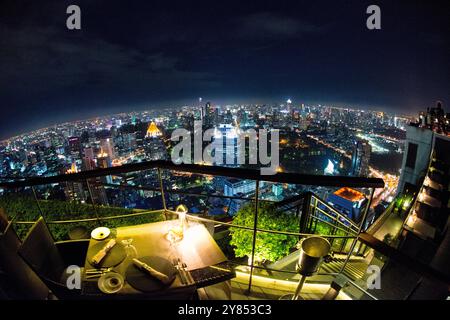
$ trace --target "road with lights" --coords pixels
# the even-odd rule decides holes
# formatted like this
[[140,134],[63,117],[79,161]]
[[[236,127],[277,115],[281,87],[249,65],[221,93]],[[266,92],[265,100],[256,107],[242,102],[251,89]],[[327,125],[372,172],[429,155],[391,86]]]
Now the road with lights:
[[[385,183],[385,187],[382,189],[375,189],[374,195],[372,203],[372,207],[374,207],[382,201],[386,201],[395,195],[399,179],[399,177],[391,174],[385,173],[370,166],[369,168],[370,172],[370,176],[383,179]],[[349,159],[351,159],[351,155],[344,150],[321,139],[315,136],[311,135],[307,135],[307,137],[328,148],[344,156]]]

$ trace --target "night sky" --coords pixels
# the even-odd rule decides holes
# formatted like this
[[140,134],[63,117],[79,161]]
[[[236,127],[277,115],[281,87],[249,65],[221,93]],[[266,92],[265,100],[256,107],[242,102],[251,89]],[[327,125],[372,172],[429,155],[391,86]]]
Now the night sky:
[[[324,103],[412,113],[442,100],[446,109],[450,111],[450,11],[447,1],[314,1],[272,2],[190,1],[175,2],[165,1],[47,1],[2,0],[0,4],[0,139],[55,123],[124,111],[139,110],[192,103],[200,97],[217,104],[246,102],[269,103],[280,102],[290,98],[295,102]],[[71,4],[80,5],[82,13],[82,30],[71,31],[66,28],[66,7]],[[371,31],[366,28],[366,7],[377,3],[381,8],[382,30]]]

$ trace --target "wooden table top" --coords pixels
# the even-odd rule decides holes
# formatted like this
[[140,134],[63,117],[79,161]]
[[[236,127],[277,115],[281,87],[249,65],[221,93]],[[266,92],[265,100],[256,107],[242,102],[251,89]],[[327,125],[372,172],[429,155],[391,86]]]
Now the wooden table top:
[[[170,228],[178,225],[178,220],[169,220],[167,221],[132,226],[120,227],[116,229],[116,241],[121,243],[121,240],[133,239],[131,244],[136,248],[138,258],[146,256],[159,256],[167,259],[172,262],[174,258],[180,258],[182,262],[186,263],[188,271],[202,268],[217,264],[228,260],[203,224],[190,221],[185,229],[183,239],[175,244],[171,244],[166,237]],[[151,295],[153,294],[144,293],[135,289],[128,284],[125,278],[125,285],[118,293],[111,295],[103,294],[100,290],[92,292],[92,288],[95,288],[98,278],[93,279],[84,279],[83,283],[83,293],[92,295],[115,296],[134,296]],[[195,286],[187,286],[182,284],[178,274],[176,279],[168,289],[164,293],[170,298],[172,294],[195,291]],[[129,259],[125,259],[122,263],[117,266],[113,270],[125,277],[125,272],[130,263]],[[88,251],[99,242],[91,238]],[[94,268],[86,258],[85,265],[85,270]],[[101,241],[105,243],[111,239],[110,238]],[[161,297],[161,292],[157,294]],[[88,287],[90,290],[84,290]]]

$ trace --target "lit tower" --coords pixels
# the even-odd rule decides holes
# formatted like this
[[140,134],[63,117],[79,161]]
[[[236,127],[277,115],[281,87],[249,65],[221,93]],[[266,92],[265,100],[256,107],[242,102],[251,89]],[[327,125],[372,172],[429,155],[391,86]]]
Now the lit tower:
[[[112,163],[111,159],[107,153],[106,153],[101,147],[100,152],[97,156],[97,166],[100,168],[107,168],[111,167]],[[112,182],[112,178],[111,176],[107,176],[103,178],[105,182],[111,184]]]
[[[73,201],[80,202],[84,203],[86,199],[82,183],[76,181],[74,182],[66,182],[65,185],[64,190],[66,197],[69,201]],[[65,172],[68,174],[78,173],[78,170],[75,162],[72,162],[71,166],[72,167]]]
[[151,122],[147,130],[147,131],[144,143],[144,147],[147,159],[150,160],[165,160],[167,157],[167,153],[166,146],[160,138],[162,134],[158,127],[156,126],[155,122]]
[[155,122],[152,121],[149,126],[146,133],[146,138],[153,138],[158,137],[162,135],[161,131],[160,131]]
[[109,159],[113,159],[115,158],[115,154],[113,141],[111,138],[107,138],[105,139],[101,139],[100,143],[101,149],[111,158]]

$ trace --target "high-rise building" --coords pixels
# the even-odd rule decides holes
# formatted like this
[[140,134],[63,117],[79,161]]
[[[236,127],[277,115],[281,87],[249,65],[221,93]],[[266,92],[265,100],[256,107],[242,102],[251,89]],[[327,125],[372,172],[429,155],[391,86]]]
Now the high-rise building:
[[74,136],[69,138],[68,137],[68,142],[69,152],[74,155],[79,155],[79,154],[81,151],[81,145],[80,138],[78,137]]
[[328,196],[327,201],[331,205],[351,219],[356,222],[359,222],[364,208],[367,203],[367,199],[364,194],[356,190],[347,187],[343,187],[332,194]]
[[[215,124],[215,120],[217,120],[215,115],[216,113],[216,108],[214,108],[210,102],[207,102],[204,107],[202,111],[202,117],[204,129],[212,128],[217,122]],[[218,109],[217,112],[218,114]]]
[[409,124],[406,128],[405,153],[402,164],[401,172],[397,192],[401,193],[408,184],[413,185],[418,185],[428,166],[433,147],[436,143],[436,138],[445,139],[450,133],[450,128],[449,124],[450,118],[450,114],[445,114],[440,102],[438,102],[436,108],[427,108],[427,112],[421,113],[417,122]]
[[165,145],[161,139],[162,134],[161,132],[154,122],[151,122],[147,130],[146,136],[143,142],[145,152],[147,160],[167,160],[167,149]]
[[443,109],[442,104],[439,100],[436,104],[436,107],[432,108],[427,108],[426,113],[421,113],[419,123],[418,121],[418,126],[422,128],[426,128],[440,134],[447,135],[450,133],[450,113],[445,114]]
[[351,172],[350,172],[352,176],[356,176],[367,177],[369,174],[369,164],[371,151],[371,147],[368,141],[364,140],[359,140],[354,143],[352,157],[351,168]]
[[96,167],[94,159],[90,158],[85,156],[83,159],[83,166],[82,170],[85,171],[87,171],[95,169]]
[[115,152],[113,140],[112,138],[106,138],[100,140],[100,146],[103,151],[103,152],[107,154],[111,160],[115,159]]
[[91,147],[87,148],[85,148],[83,153],[86,158],[95,159],[95,156],[94,149]]
[[87,148],[85,148],[83,152],[84,154],[84,156],[82,160],[82,169],[83,171],[92,170],[96,168],[95,160],[94,149],[91,147]]
[[[398,187],[398,199],[402,200],[399,212],[404,221],[398,237],[396,247],[405,255],[419,260],[433,271],[447,276],[449,275],[450,245],[449,193],[450,171],[450,138],[447,121],[450,117],[443,112],[442,107],[439,103],[437,108],[429,108],[426,113],[422,113],[418,121],[407,126],[406,149],[404,154],[400,180]],[[392,279],[397,281],[388,281],[386,290],[395,289],[400,285],[404,287],[405,292],[409,292],[408,299],[421,299],[433,297],[445,299],[448,295],[448,282],[442,282],[415,274],[408,276],[407,280],[398,275],[407,274],[411,269],[389,262],[384,266],[383,279]]]
[[106,168],[111,167],[111,159],[108,154],[109,153],[104,152],[104,151],[102,148],[100,152],[97,156],[97,166],[100,168]]
[[[85,191],[84,190],[83,185],[81,182],[75,181],[73,182],[65,182],[64,190],[66,197],[69,201],[74,201],[84,203],[86,199]],[[67,174],[75,173],[79,172],[78,171],[75,161],[71,164],[71,168],[66,171]]]
[[167,149],[165,145],[161,139],[157,138],[148,138],[150,139],[145,139],[144,144],[144,148],[147,160],[166,160],[168,156],[167,155]]
[[240,154],[239,137],[239,128],[234,127],[230,124],[220,124],[215,130],[215,134],[213,138],[213,142],[215,147],[213,153],[214,161],[213,165],[219,165],[231,167],[237,167]]
[[[230,110],[227,110],[225,113],[224,117],[223,118],[223,122],[229,124],[233,124],[233,116]],[[217,120],[219,116],[217,114]]]
[[[237,196],[238,194],[247,195],[254,193],[256,189],[256,186],[255,181],[249,180],[244,180],[232,178],[228,178],[224,179],[224,195],[227,196]],[[260,188],[264,187],[265,183],[264,182],[260,182]]]
[[133,131],[133,133],[124,133],[118,136],[116,140],[116,145],[119,151],[119,155],[128,154],[136,149],[137,145],[136,139],[136,135]]
[[[97,164],[98,168],[107,168],[111,167],[112,163],[111,159],[108,154],[101,149],[100,153],[97,156]],[[111,184],[112,182],[112,177],[111,176],[107,176],[102,178],[102,180],[106,183]]]

